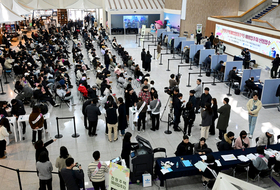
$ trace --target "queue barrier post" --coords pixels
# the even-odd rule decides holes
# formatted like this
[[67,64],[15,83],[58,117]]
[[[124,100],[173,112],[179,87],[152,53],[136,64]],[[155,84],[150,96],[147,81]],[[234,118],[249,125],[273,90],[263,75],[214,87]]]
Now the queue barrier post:
[[2,92],[0,94],[1,95],[7,94],[3,91],[2,79],[0,79],[1,90]]
[[172,134],[172,131],[169,130],[169,128],[171,124],[171,123],[173,120],[171,115],[169,112],[168,117],[168,121],[167,130],[163,132],[166,134]]
[[76,131],[76,128],[75,117],[73,117],[74,127],[74,134],[71,136],[74,138],[76,138],[80,136]]
[[59,133],[59,128],[58,117],[56,117],[57,127],[57,135],[55,135],[55,138],[58,139],[63,137],[63,135]]

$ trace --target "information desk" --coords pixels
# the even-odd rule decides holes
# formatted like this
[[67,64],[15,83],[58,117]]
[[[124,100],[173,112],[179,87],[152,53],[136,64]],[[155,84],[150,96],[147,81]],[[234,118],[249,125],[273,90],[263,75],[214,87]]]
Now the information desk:
[[138,30],[140,29],[136,28],[127,28],[125,30],[127,35],[128,34],[138,34]]
[[112,28],[111,31],[112,36],[113,35],[120,34],[124,34],[124,28]]
[[[174,157],[158,159],[156,162],[155,172],[156,174],[159,178],[161,182],[160,185],[163,186],[164,184],[164,180],[181,177],[186,176],[191,176],[195,175],[200,174],[199,170],[195,167],[193,165],[197,162],[201,160],[200,155],[196,154],[195,155],[191,155],[178,157]],[[228,169],[238,164],[245,163],[239,160],[239,159],[231,161],[224,161],[221,155],[234,154],[236,157],[240,155],[246,155],[252,153],[256,153],[256,147],[251,147],[253,148],[249,148],[242,150],[242,149],[227,151],[215,152],[211,153],[215,158],[215,159],[220,161],[222,166],[221,165],[221,169]],[[171,168],[173,171],[170,172],[163,175],[160,170],[161,170],[161,162],[165,162],[168,161],[175,163],[174,164]],[[188,167],[183,166],[182,162],[181,161],[181,157],[185,160],[189,160],[192,164],[192,166]],[[274,144],[276,145],[271,145],[266,148],[270,148],[274,150],[279,150],[280,152],[280,144]],[[178,161],[178,168],[176,168],[176,164]]]

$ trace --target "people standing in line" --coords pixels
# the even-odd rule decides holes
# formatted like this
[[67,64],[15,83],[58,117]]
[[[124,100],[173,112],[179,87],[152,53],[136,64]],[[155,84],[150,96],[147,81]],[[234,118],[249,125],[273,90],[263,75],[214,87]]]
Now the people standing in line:
[[106,190],[105,183],[105,173],[108,173],[108,165],[107,167],[106,163],[101,163],[100,160],[100,152],[98,151],[94,151],[93,154],[94,162],[90,163],[88,166],[88,175],[89,179],[92,183],[93,186],[95,190],[100,190],[98,189],[105,190]]
[[280,61],[279,54],[276,54],[276,58],[272,61],[271,76],[271,78],[276,78],[277,76],[278,69],[280,64]]
[[134,106],[135,108],[138,101],[138,98],[135,92],[131,86],[130,84],[127,88],[127,90],[125,90],[125,102],[126,112],[127,120],[129,120],[129,107],[133,107]]
[[96,129],[98,121],[98,116],[102,114],[101,113],[99,109],[96,105],[97,101],[98,100],[94,99],[90,102],[92,103],[86,107],[85,112],[87,116],[89,123],[89,130],[88,134],[90,137],[97,136],[96,131]]
[[[15,118],[16,116],[16,120],[18,120],[19,116],[27,114],[26,113],[23,103],[22,102],[22,101],[16,99],[12,99],[11,102],[12,106],[11,113]],[[25,135],[26,131],[26,124],[25,122],[21,122],[22,124],[22,134]],[[23,140],[25,140],[25,137],[23,137]]]
[[147,51],[147,53],[145,57],[145,64],[146,68],[145,66],[145,71],[150,72],[151,70],[151,62],[152,54],[151,56],[150,51]]
[[153,96],[153,101],[150,102],[151,115],[152,121],[152,127],[151,129],[152,131],[159,130],[160,118],[160,114],[161,102],[158,98],[158,94],[156,93],[154,93]]
[[250,141],[247,135],[247,132],[244,130],[243,129],[240,133],[239,137],[235,140],[235,149],[241,149],[250,148]]
[[204,92],[201,96],[200,101],[200,108],[205,108],[206,103],[209,103],[211,105],[212,96],[209,94],[209,88],[207,87],[204,88]]
[[138,129],[137,127],[138,133],[140,133],[141,125],[141,121],[142,123],[142,132],[145,132],[145,128],[146,116],[147,108],[148,110],[147,103],[142,99],[144,98],[139,97],[138,99],[137,108],[137,112],[139,112],[138,119],[137,124],[138,122]]
[[53,168],[52,164],[49,160],[48,153],[45,151],[44,151],[40,153],[39,158],[39,159],[36,164],[36,168],[38,172],[38,173],[40,188],[38,189],[42,190],[46,190],[46,186],[48,190],[52,190],[52,174]]
[[249,138],[252,139],[255,128],[256,123],[258,114],[262,106],[262,104],[260,100],[258,99],[258,95],[255,91],[253,94],[253,98],[248,101],[246,106],[247,106],[248,113],[249,129]]
[[194,108],[192,102],[188,101],[184,109],[183,110],[183,114],[182,114],[184,121],[184,128],[183,132],[185,136],[187,133],[189,137],[192,136],[191,133],[191,129],[195,120],[195,115]]
[[68,153],[68,152],[67,148],[65,146],[61,146],[60,149],[60,155],[56,160],[55,167],[58,168],[58,174],[60,182],[60,190],[64,190],[66,189],[65,187],[65,183],[63,179],[61,174],[61,170],[64,168],[66,168],[66,159],[72,156]]
[[6,128],[2,125],[0,125],[0,159],[5,159],[7,158],[6,153],[6,137],[10,136],[9,135],[9,133],[8,133]]
[[173,125],[174,131],[182,131],[180,130],[178,124],[179,126],[182,110],[182,104],[186,101],[182,101],[182,99],[183,95],[180,93],[179,92],[176,98],[175,97],[173,103],[174,113],[174,117],[173,122],[174,120],[174,127]]
[[216,54],[217,52],[217,48],[220,42],[219,37],[217,34],[216,36],[213,40],[213,43]]
[[83,104],[82,108],[82,112],[84,116],[84,123],[85,129],[88,129],[87,120],[88,120],[87,116],[85,112],[86,107],[91,104],[92,99],[90,99],[86,100]]
[[259,139],[257,143],[257,146],[266,146],[271,145],[275,143],[274,132],[272,128],[269,128],[267,131],[259,136]]
[[146,55],[145,48],[143,48],[141,54],[142,68],[143,69],[147,70],[145,69],[146,67],[145,63]]
[[196,101],[196,106],[195,113],[200,113],[198,112],[200,108],[200,103],[202,92],[202,90],[201,79],[197,79],[196,84],[197,82],[197,85],[195,89],[193,89],[195,92],[194,97],[195,95]]
[[189,98],[188,102],[191,102],[192,104],[193,109],[197,108],[196,107],[196,97],[194,96],[195,92],[194,90],[190,90],[189,93]]
[[217,108],[218,110],[217,102],[216,98],[212,98],[211,102],[212,106],[213,114],[212,123],[209,130],[209,134],[211,135],[215,135],[215,121],[218,117],[218,115]]
[[212,119],[214,114],[213,113],[213,109],[212,111],[211,104],[209,103],[205,103],[205,109],[202,109],[201,112],[202,121],[201,124],[201,138],[204,137],[206,139],[208,139],[210,125],[212,124]]
[[[72,157],[68,157],[65,162],[66,164],[66,168],[63,168],[61,171],[61,175],[66,185],[67,189],[68,190],[80,190],[80,185],[85,186],[83,185],[84,181],[84,173],[82,169],[81,165],[77,164],[79,163],[74,163],[74,159]],[[77,167],[78,169],[79,170],[75,169],[72,168]]]
[[213,45],[213,41],[215,37],[214,36],[213,32],[211,32],[211,34],[209,38],[209,39],[211,43],[211,49]]
[[42,139],[42,131],[44,123],[44,118],[42,114],[39,106],[35,105],[32,109],[32,112],[29,117],[29,123],[31,127],[33,132],[32,133],[32,143],[35,143],[36,141],[36,135],[38,131],[38,141]]
[[173,74],[170,75],[169,84],[169,89],[172,90],[172,88],[177,87],[179,85],[180,81],[179,79],[178,82],[175,78],[175,75]]
[[246,49],[244,53],[244,58],[243,63],[244,69],[249,69],[249,64],[251,59],[251,55],[250,54],[249,49]]
[[118,121],[117,108],[114,108],[113,105],[112,101],[109,101],[108,106],[110,108],[106,109],[106,115],[107,119],[106,119],[108,127],[108,139],[111,143],[112,141],[112,128],[114,132],[114,141],[117,141],[118,139]]
[[222,139],[224,135],[227,131],[228,124],[230,116],[231,108],[231,106],[227,103],[229,103],[229,99],[228,98],[224,98],[223,103],[224,105],[220,107],[220,108],[216,111],[220,114],[218,120],[217,125],[217,129],[219,129],[219,138],[218,136],[217,140],[222,140]]
[[121,136],[124,136],[125,134],[125,130],[128,126],[127,125],[126,110],[126,107],[122,97],[119,97],[118,100],[119,104],[118,111],[118,130],[122,131],[120,132]]
[[126,132],[123,139],[122,150],[121,154],[121,158],[125,160],[126,166],[128,168],[130,168],[129,159],[132,149],[133,150],[137,148],[138,143],[131,143],[131,139],[132,135],[130,132]]
[[161,42],[158,42],[157,49],[157,59],[156,57],[157,61],[160,57],[162,48],[161,46]]

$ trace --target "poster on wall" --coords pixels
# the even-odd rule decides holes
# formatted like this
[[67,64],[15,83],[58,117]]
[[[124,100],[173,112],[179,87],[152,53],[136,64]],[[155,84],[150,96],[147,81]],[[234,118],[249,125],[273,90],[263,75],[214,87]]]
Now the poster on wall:
[[197,32],[198,33],[200,33],[198,34],[202,33],[202,24],[197,24],[197,30],[196,28]]
[[280,40],[278,39],[254,33],[241,30],[221,25],[217,24],[216,25],[216,30],[215,34],[219,36],[219,40],[220,39],[226,42],[229,42],[238,46],[249,49],[268,56],[275,58],[276,54],[280,52]]
[[110,164],[109,177],[109,190],[128,190],[129,188],[129,181],[130,171],[129,169],[125,167],[111,162]]

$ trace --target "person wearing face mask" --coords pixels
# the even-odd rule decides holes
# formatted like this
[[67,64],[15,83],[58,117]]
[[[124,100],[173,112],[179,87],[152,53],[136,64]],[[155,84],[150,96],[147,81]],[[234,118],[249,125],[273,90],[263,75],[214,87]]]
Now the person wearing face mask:
[[223,138],[219,145],[218,144],[219,148],[218,146],[219,151],[226,151],[234,149],[232,147],[232,143],[234,139],[234,133],[230,131],[227,133],[225,133]]
[[250,141],[248,137],[247,136],[247,132],[244,130],[240,132],[240,136],[236,139],[235,144],[235,149],[240,149],[249,148],[250,146]]
[[269,145],[274,144],[274,133],[273,129],[269,128],[264,134],[260,135],[259,139],[257,143],[257,146],[265,146]]

